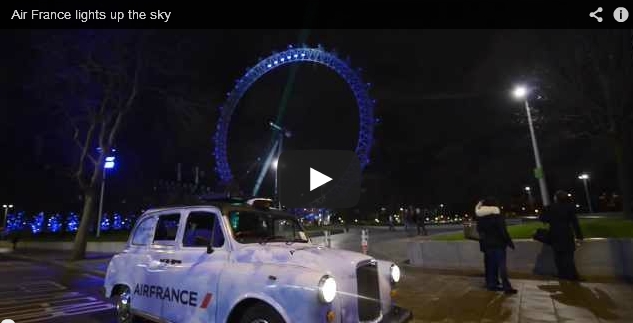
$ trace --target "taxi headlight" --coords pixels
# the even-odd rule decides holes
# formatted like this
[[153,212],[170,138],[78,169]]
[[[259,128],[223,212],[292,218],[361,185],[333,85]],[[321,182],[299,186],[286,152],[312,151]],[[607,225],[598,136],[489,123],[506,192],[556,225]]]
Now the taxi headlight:
[[392,264],[390,268],[390,274],[391,282],[394,283],[398,283],[401,277],[401,273],[400,269],[396,264]]
[[319,297],[320,301],[327,303],[331,303],[334,299],[336,295],[337,289],[336,283],[334,278],[328,275],[324,275],[319,282],[318,289]]

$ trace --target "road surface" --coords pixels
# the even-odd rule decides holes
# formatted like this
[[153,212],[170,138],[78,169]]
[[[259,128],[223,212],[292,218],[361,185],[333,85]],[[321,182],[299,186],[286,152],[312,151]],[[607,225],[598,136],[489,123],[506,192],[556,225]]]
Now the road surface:
[[[81,322],[90,323],[96,322],[109,323],[116,322],[113,303],[103,297],[100,290],[103,284],[103,278],[83,272],[43,263],[18,260],[0,254],[0,320],[11,319],[18,323],[44,322],[51,323]],[[394,232],[382,227],[370,227],[369,232],[369,254],[387,260],[401,261],[406,255],[406,244],[407,234],[401,226]],[[356,251],[361,251],[360,240],[360,228],[351,228],[349,232],[332,236],[332,247]],[[429,235],[453,231],[462,228],[449,226],[435,227],[428,226]],[[323,241],[323,237],[318,237],[313,240],[318,243]],[[375,242],[380,242],[378,247]]]
[[0,320],[11,319],[18,323],[43,322],[55,323],[72,322],[115,322],[112,303],[101,296],[99,290],[103,283],[103,278],[55,266],[16,260],[0,255]]

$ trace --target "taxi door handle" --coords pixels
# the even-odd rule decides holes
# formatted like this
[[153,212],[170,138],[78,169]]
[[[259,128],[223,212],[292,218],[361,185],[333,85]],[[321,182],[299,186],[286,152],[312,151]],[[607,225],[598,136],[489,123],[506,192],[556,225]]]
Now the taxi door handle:
[[158,269],[164,268],[166,264],[165,262],[154,260],[153,260],[148,264],[148,268],[153,270]]
[[174,265],[175,264],[181,264],[182,262],[181,260],[173,259],[161,259],[158,261],[166,265],[170,264]]

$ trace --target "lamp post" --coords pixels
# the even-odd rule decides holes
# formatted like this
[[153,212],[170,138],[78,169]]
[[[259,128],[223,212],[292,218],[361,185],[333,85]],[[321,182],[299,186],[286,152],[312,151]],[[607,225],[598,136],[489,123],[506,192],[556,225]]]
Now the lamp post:
[[526,186],[524,189],[528,195],[528,203],[531,209],[533,209],[534,208],[533,197],[532,193],[531,188],[530,186]]
[[282,152],[283,147],[283,143],[284,137],[290,138],[293,135],[290,131],[284,128],[280,125],[274,123],[270,120],[269,125],[273,130],[277,132],[278,136],[278,144],[276,153],[276,158],[272,165],[272,166],[275,171],[275,180],[274,195],[278,202],[278,206],[281,210],[281,203],[278,196],[278,162]]
[[528,120],[529,127],[533,149],[536,167],[534,171],[534,176],[539,180],[539,185],[543,206],[547,206],[550,204],[549,195],[547,188],[543,167],[541,163],[540,155],[533,125],[530,108],[527,96],[528,92],[527,88],[523,86],[519,86],[514,89],[513,94],[515,98],[520,99],[524,99],[524,103]]
[[4,215],[2,228],[6,228],[8,220],[8,209],[13,208],[13,205],[11,204],[3,204],[2,206],[4,209]]
[[585,193],[589,210],[590,213],[593,213],[593,210],[590,195],[588,185],[588,181],[590,178],[590,177],[587,173],[583,173],[579,175],[578,178],[579,179],[583,181]]
[[115,164],[114,159],[115,161],[115,156],[108,156],[105,160],[101,184],[100,198],[98,214],[98,220],[96,233],[96,237],[100,236],[102,216],[105,185],[107,170],[114,168]]

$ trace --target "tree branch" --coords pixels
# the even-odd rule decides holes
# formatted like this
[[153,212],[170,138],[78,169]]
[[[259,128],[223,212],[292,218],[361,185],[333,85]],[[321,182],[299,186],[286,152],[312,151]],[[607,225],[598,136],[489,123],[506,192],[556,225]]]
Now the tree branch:
[[[85,182],[84,175],[84,166],[86,158],[88,154],[88,150],[89,144],[93,135],[95,127],[95,122],[92,122],[86,134],[82,151],[79,159],[79,163],[78,168],[76,174],[79,184],[82,189],[86,189],[88,184]],[[76,132],[77,137],[79,132]]]

